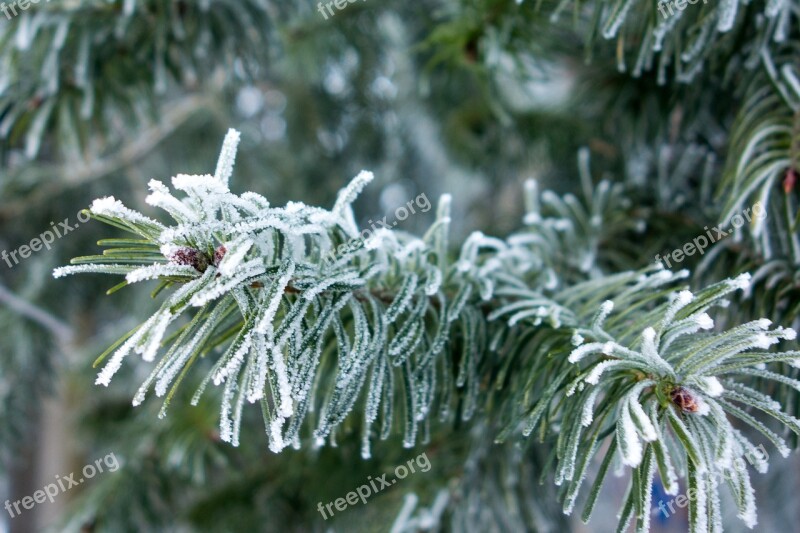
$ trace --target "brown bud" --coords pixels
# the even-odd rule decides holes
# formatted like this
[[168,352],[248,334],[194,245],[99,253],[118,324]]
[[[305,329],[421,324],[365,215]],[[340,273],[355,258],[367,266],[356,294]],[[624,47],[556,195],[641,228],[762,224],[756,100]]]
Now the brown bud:
[[204,253],[196,249],[188,247],[181,247],[176,249],[169,255],[168,260],[176,264],[191,266],[196,270],[204,273],[208,265],[208,259]]
[[783,187],[785,194],[789,194],[793,191],[796,184],[797,179],[797,175],[794,169],[790,168],[787,172],[783,181]]
[[216,248],[212,261],[213,265],[218,267],[220,263],[224,257],[227,251],[226,247],[224,245],[220,245],[220,246]]
[[673,389],[670,394],[670,397],[673,403],[684,412],[694,413],[698,411],[699,406],[696,400],[690,391],[683,387],[679,386]]

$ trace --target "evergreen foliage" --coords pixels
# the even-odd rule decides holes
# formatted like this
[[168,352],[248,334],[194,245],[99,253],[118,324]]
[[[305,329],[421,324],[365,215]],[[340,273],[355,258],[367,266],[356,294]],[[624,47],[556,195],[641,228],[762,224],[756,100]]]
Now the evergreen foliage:
[[[133,398],[133,406],[143,403],[151,387],[165,400],[158,415],[163,417],[178,385],[197,360],[217,357],[190,402],[196,405],[210,382],[221,388],[220,439],[239,446],[244,404],[259,402],[271,451],[302,447],[304,430],[317,446],[332,442],[349,416],[361,418],[362,458],[369,459],[373,434],[386,439],[399,432],[404,447],[430,442],[430,416],[452,426],[455,416],[468,423],[485,402],[486,388],[502,390],[506,423],[496,442],[534,435],[551,442],[551,463],[565,514],[571,514],[595,454],[605,456],[582,515],[588,522],[610,461],[631,469],[631,481],[620,513],[619,532],[634,520],[637,530],[649,531],[652,481],[657,471],[669,494],[677,494],[679,476],[700,494],[690,505],[691,531],[721,530],[720,499],[711,480],[723,475],[734,494],[740,517],[750,528],[758,522],[745,457],[756,457],[759,472],[768,468],[755,443],[730,422],[735,418],[756,430],[786,457],[790,450],[785,440],[746,408],[756,409],[800,436],[800,422],[768,396],[748,385],[754,377],[800,387],[797,382],[767,368],[777,363],[800,364],[800,352],[768,350],[783,339],[794,340],[797,333],[761,319],[715,332],[709,311],[725,303],[732,292],[750,287],[749,274],[713,284],[694,294],[680,285],[688,271],[673,273],[658,265],[638,271],[609,274],[598,268],[597,239],[607,215],[618,212],[621,191],[604,181],[586,194],[593,205],[583,205],[573,196],[539,195],[535,182],[527,182],[527,229],[502,241],[477,232],[467,237],[456,259],[448,256],[449,195],[440,200],[436,220],[422,239],[383,228],[362,240],[350,205],[374,176],[363,171],[341,190],[331,211],[293,202],[279,209],[258,193],[232,194],[228,188],[240,134],[232,130],[227,134],[214,175],[176,175],[171,183],[186,196],[178,200],[161,181],[151,180],[147,203],[165,210],[176,222],[171,227],[128,208],[112,196],[94,201],[88,214],[137,238],[103,239],[104,255],[75,258],[72,265],[55,269],[55,277],[78,273],[123,274],[126,280],[112,290],[149,279],[161,282],[154,294],[177,286],[155,314],[113,345],[96,362],[104,364],[95,383],[107,386],[132,350],[151,363],[164,346],[163,355]],[[191,309],[194,316],[170,333],[170,325]],[[603,441],[612,442],[601,455]]]
[[[0,246],[11,251],[96,197],[85,213],[96,221],[5,272],[0,290],[0,433],[0,481],[17,476],[41,422],[40,395],[59,394],[74,412],[81,459],[114,450],[122,460],[119,473],[83,486],[59,527],[66,530],[323,531],[558,531],[580,518],[596,529],[605,528],[603,504],[622,491],[617,531],[649,531],[658,515],[654,486],[672,497],[689,491],[689,528],[698,532],[741,526],[788,530],[786,497],[798,489],[789,468],[766,468],[796,447],[800,436],[800,357],[794,332],[800,325],[800,247],[797,179],[800,171],[800,0],[664,2],[637,0],[427,0],[403,4],[374,0],[353,3],[324,20],[314,4],[259,0],[52,0],[0,19]],[[434,466],[353,512],[322,522],[316,503],[335,500],[381,469],[403,463],[411,449],[428,453]],[[433,216],[417,216],[401,229],[364,229],[400,196],[423,190],[440,197]],[[757,203],[765,211],[700,253],[665,268],[652,260],[734,222]],[[123,275],[101,289],[97,276],[54,282],[48,272]],[[227,129],[214,174],[202,174]],[[92,247],[96,240],[102,251],[53,268]],[[150,178],[173,175],[171,184]]]

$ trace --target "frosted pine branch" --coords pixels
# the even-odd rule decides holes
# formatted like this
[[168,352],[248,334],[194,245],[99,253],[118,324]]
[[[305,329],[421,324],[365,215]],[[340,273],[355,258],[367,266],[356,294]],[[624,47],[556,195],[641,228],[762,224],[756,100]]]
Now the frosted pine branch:
[[[526,228],[504,240],[473,232],[454,257],[449,254],[449,196],[442,199],[434,222],[422,239],[399,231],[381,230],[366,242],[352,243],[358,235],[351,204],[373,176],[364,171],[342,190],[331,210],[293,202],[279,208],[257,193],[234,194],[229,188],[239,134],[228,132],[214,177],[178,175],[171,181],[176,194],[160,181],[150,182],[149,204],[165,211],[175,222],[167,225],[127,208],[112,197],[94,202],[91,216],[139,237],[109,241],[103,255],[84,257],[54,271],[56,277],[77,273],[124,274],[127,283],[156,280],[170,290],[159,310],[111,349],[96,382],[107,386],[132,352],[147,362],[158,360],[132,401],[143,404],[151,390],[165,399],[159,416],[163,416],[185,372],[204,365],[205,377],[190,402],[195,406],[210,384],[220,392],[220,437],[235,446],[240,442],[242,413],[247,404],[259,403],[270,449],[275,452],[310,439],[314,447],[332,441],[347,419],[361,414],[362,457],[370,457],[372,441],[401,433],[403,446],[412,447],[431,433],[428,425],[435,414],[445,429],[457,413],[465,421],[490,405],[500,405],[505,425],[497,440],[552,435],[557,442],[556,483],[564,486],[564,511],[572,512],[593,457],[600,452],[603,438],[639,484],[650,484],[657,471],[672,494],[683,476],[694,486],[710,487],[709,476],[720,473],[735,477],[741,490],[739,514],[748,526],[756,522],[749,476],[741,460],[758,447],[736,427],[744,423],[786,454],[789,445],[764,419],[800,434],[800,422],[751,383],[755,377],[799,389],[798,382],[766,366],[800,361],[800,353],[769,351],[781,341],[795,339],[795,332],[761,319],[715,332],[714,308],[724,305],[729,295],[750,285],[746,275],[691,292],[681,285],[689,272],[669,272],[654,265],[637,272],[604,273],[598,260],[604,235],[628,227],[630,220],[608,222],[626,203],[623,189],[602,181],[583,203],[570,194],[562,198],[528,183]],[[631,491],[621,516],[622,523],[636,518],[640,531],[650,526],[634,509],[650,509],[649,490]],[[718,498],[716,492],[690,505],[695,529],[719,517]],[[189,322],[171,334],[174,323],[185,314]],[[605,458],[597,486],[601,485],[611,459]],[[584,516],[588,519],[598,491],[593,491]],[[347,251],[331,261],[332,253],[347,242]]]

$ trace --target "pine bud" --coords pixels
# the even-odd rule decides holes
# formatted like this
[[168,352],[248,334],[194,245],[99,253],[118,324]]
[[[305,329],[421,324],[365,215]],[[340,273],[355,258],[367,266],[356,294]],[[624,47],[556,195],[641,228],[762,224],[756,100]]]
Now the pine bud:
[[196,249],[188,247],[178,247],[169,254],[168,259],[175,264],[192,266],[196,270],[204,273],[208,265],[208,259],[204,253]]
[[699,407],[698,403],[690,391],[683,387],[679,386],[671,390],[670,397],[672,402],[684,412],[695,413],[698,411]]
[[793,168],[790,168],[787,172],[783,181],[783,188],[786,195],[790,194],[794,190],[797,180],[797,174]]
[[227,251],[226,247],[224,245],[220,245],[220,246],[216,248],[212,261],[213,265],[218,267],[220,263],[224,257]]

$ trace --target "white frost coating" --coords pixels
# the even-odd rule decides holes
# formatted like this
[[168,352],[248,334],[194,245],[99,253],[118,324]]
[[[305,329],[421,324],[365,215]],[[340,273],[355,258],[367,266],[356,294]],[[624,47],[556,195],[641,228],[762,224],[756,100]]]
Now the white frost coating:
[[133,343],[129,340],[121,348],[117,350],[106,365],[97,376],[95,384],[98,385],[108,386],[113,375],[120,369],[124,357],[130,352],[133,347]]
[[131,222],[148,224],[158,226],[163,230],[164,226],[156,221],[124,206],[120,201],[116,199],[112,196],[95,199],[90,207],[90,211],[96,214],[110,217],[114,217]]
[[773,345],[778,343],[779,339],[769,336],[765,334],[759,334],[754,337],[752,344],[755,347],[762,349],[766,349]]
[[690,291],[686,290],[681,290],[677,295],[675,299],[676,304],[682,307],[693,301],[694,295]]
[[611,14],[614,18],[611,24],[604,28],[603,33],[603,37],[606,39],[613,39],[617,34],[621,26],[626,18],[627,14],[634,2],[633,0],[626,0],[618,12]]
[[355,199],[361,192],[367,184],[371,182],[374,178],[373,172],[362,170],[344,189],[339,192],[337,199],[332,210],[336,214],[343,212],[345,208],[350,206]]
[[254,192],[248,191],[240,195],[241,200],[249,204],[250,204],[249,209],[254,212],[260,210],[264,210],[270,207],[270,204],[267,198],[259,194]]
[[[168,364],[157,373],[157,380],[155,386],[155,392],[158,397],[164,396],[167,392],[168,388],[194,352],[199,342],[206,337],[209,329],[216,322],[216,318],[223,311],[223,307],[217,307],[213,312],[212,316],[205,322],[188,343],[182,346],[179,352],[174,354]],[[147,387],[143,387],[141,399],[143,399]]]
[[200,175],[178,174],[172,178],[173,186],[179,190],[190,192],[200,195],[204,193],[220,194],[225,194],[229,192],[227,186],[210,175]]
[[151,180],[148,185],[152,193],[147,196],[145,200],[148,205],[161,208],[168,212],[179,222],[191,222],[200,220],[197,214],[186,205],[171,194],[166,186],[161,182],[157,180]]
[[712,491],[709,485],[706,475],[701,474],[697,476],[697,489],[695,493],[695,499],[694,512],[690,514],[690,519],[689,530],[693,532],[707,532],[712,531],[708,526],[708,521],[707,502],[708,494]]
[[272,369],[275,373],[277,377],[280,401],[279,410],[280,417],[289,418],[293,413],[293,409],[291,393],[291,388],[284,359],[283,354],[280,350],[276,349],[272,351]]
[[717,30],[721,33],[727,32],[732,29],[736,17],[739,0],[721,0],[720,4],[718,8],[719,17],[717,26]]
[[[223,283],[217,280],[198,292],[191,298],[190,303],[192,306],[199,307],[221,296],[239,285],[246,279],[258,276],[265,272],[265,268],[259,259],[254,259],[242,265],[236,276],[229,278]],[[214,267],[208,266],[209,269]]]
[[171,243],[166,243],[159,246],[159,250],[162,255],[167,258],[172,257],[173,253],[180,249],[181,247]]
[[617,435],[623,464],[632,467],[636,467],[641,463],[643,452],[643,448],[637,432],[636,427],[632,419],[628,408],[625,405],[622,410],[621,417],[617,424]]
[[642,354],[651,359],[660,359],[655,342],[656,333],[653,327],[647,327],[642,333]]
[[126,209],[120,201],[115,199],[113,196],[99,198],[94,200],[90,208],[93,212],[104,215],[115,215],[122,210]]
[[279,417],[271,421],[269,430],[270,440],[269,449],[275,453],[281,452],[280,451],[287,446],[283,438],[282,431],[283,419]]
[[500,239],[487,236],[480,231],[476,231],[471,234],[469,238],[472,242],[474,252],[471,254],[473,259],[478,250],[482,248],[489,248],[501,251],[505,250],[507,247],[505,243]]
[[555,273],[552,269],[547,269],[545,273],[546,277],[544,283],[544,287],[549,290],[553,290],[557,288],[559,283],[559,279]]
[[552,227],[556,230],[566,232],[570,231],[574,229],[574,225],[572,221],[568,219],[555,219],[552,223]]
[[226,365],[218,370],[212,378],[214,385],[219,385],[225,381],[230,376],[238,372],[244,360],[245,356],[250,349],[252,342],[252,337],[248,335],[226,364]]
[[138,268],[130,272],[126,276],[127,283],[136,283],[141,281],[157,279],[164,276],[185,276],[194,277],[199,273],[193,267],[186,265],[180,265],[155,263],[152,265]]
[[695,322],[701,329],[708,330],[712,329],[714,326],[714,322],[712,318],[706,313],[702,313],[692,317]]
[[540,214],[535,212],[531,212],[524,215],[523,220],[524,225],[533,225],[539,223],[542,219]]
[[740,458],[736,461],[735,468],[742,479],[742,483],[744,490],[744,509],[741,509],[737,516],[744,522],[746,526],[752,529],[757,523],[757,519],[756,504],[754,490],[751,483],[743,460]]
[[601,390],[601,388],[594,388],[590,393],[583,407],[582,412],[581,422],[582,426],[586,427],[590,426],[593,420],[593,415],[594,403],[597,397]]
[[473,265],[473,263],[467,260],[460,260],[456,263],[456,267],[458,271],[464,273],[464,272],[468,272],[472,269]]
[[536,179],[531,177],[524,181],[524,189],[526,204],[526,208],[527,214],[537,214],[540,208],[538,204],[538,184]]
[[600,308],[592,323],[592,328],[597,329],[602,328],[603,324],[611,312],[613,311],[614,305],[613,301],[609,300],[605,300],[600,306]]
[[614,351],[615,345],[614,343],[609,341],[610,342],[607,342],[603,345],[602,350],[603,354],[608,355],[612,355]]
[[247,253],[253,245],[253,241],[246,237],[237,239],[227,247],[226,253],[218,267],[221,275],[229,278],[236,270],[242,262]]
[[434,267],[429,270],[430,275],[426,281],[426,284],[424,288],[424,291],[427,296],[431,296],[437,293],[441,285],[442,279],[442,274],[439,269]]
[[129,266],[121,265],[111,265],[89,264],[83,265],[72,265],[54,268],[53,277],[58,278],[73,274],[82,273],[100,273],[125,274],[130,268]]
[[710,376],[702,378],[702,380],[704,383],[706,392],[709,396],[714,397],[718,397],[724,392],[724,388],[720,382],[716,377]]
[[222,147],[215,171],[214,177],[226,185],[227,185],[232,174],[240,137],[239,132],[233,129],[229,129],[224,139]]
[[137,349],[136,351],[142,354],[143,361],[152,362],[154,359],[167,328],[173,317],[169,311],[164,311],[154,326],[146,343],[141,350]]
[[210,283],[212,283],[216,275],[216,269],[212,267],[207,269],[203,275],[192,280],[184,284],[171,295],[168,300],[168,305],[173,306],[178,305],[188,295],[194,292],[200,288]]
[[710,412],[710,407],[706,401],[699,396],[695,396],[695,401],[697,405],[697,409],[696,414],[700,416],[707,416]]
[[567,391],[566,394],[567,397],[571,397],[576,391],[583,382],[579,381],[574,381],[573,383]]
[[233,381],[232,381],[225,386],[222,398],[220,420],[220,439],[225,442],[231,442],[232,434],[232,422],[230,418],[231,406],[234,392]]
[[571,343],[575,346],[579,346],[583,344],[585,340],[583,336],[581,336],[579,332],[575,330],[571,338]]
[[667,314],[672,314],[673,317],[677,311],[685,307],[694,300],[694,295],[689,291],[680,291],[675,298],[670,307],[675,310],[671,313],[667,312]]
[[646,442],[651,442],[657,440],[657,433],[655,428],[639,402],[636,398],[630,397],[629,402],[629,406],[632,417],[636,419],[640,427],[639,430],[642,437]]
[[[399,251],[395,252],[395,256],[398,260],[403,261],[407,259],[411,254],[417,251],[422,251],[426,250],[426,246],[422,240],[418,239],[414,239],[402,246],[402,247]],[[393,233],[391,233],[386,235],[392,239],[386,238],[384,242],[390,242],[391,246],[398,247],[399,243]]]
[[139,342],[154,324],[158,315],[155,315],[150,318],[117,350],[109,361],[99,373],[96,379],[95,384],[106,386],[110,385],[110,380],[121,367],[123,360]]
[[771,326],[772,322],[772,321],[766,318],[762,318],[755,321],[754,322],[755,327],[756,327],[762,330],[765,330]]
[[[404,260],[410,256],[414,252],[426,250],[426,244],[420,239],[414,238],[403,246],[402,249],[395,253],[395,257],[400,260]],[[393,232],[389,232],[386,236],[385,242],[386,241],[392,240],[392,245],[396,246],[398,242]]]
[[281,301],[282,301],[284,291],[295,271],[295,265],[293,261],[289,264],[286,272],[277,282],[277,290],[268,304],[263,315],[255,327],[257,333],[266,333],[271,325]]
[[[235,225],[233,231],[239,233],[251,232],[273,228],[291,235],[314,234],[322,234],[326,232],[326,228],[318,224],[305,224],[299,217],[291,218],[284,216],[284,214],[277,210],[271,211],[283,216],[279,216],[272,214],[264,214],[258,218],[249,220]],[[209,224],[210,229],[218,228],[220,230],[230,231],[230,226],[226,224],[213,222]],[[176,231],[169,236],[179,237],[182,235]],[[174,228],[175,231],[180,228]]]
[[[781,67],[781,74],[785,80],[793,90],[796,95],[800,96],[800,81],[795,73],[793,66],[788,62]],[[777,36],[776,39],[777,42]]]
[[360,279],[357,273],[353,272],[348,272],[326,279],[320,281],[305,291],[301,297],[307,300],[311,300],[319,294],[329,288],[329,287],[338,283],[344,283],[356,281]]
[[734,290],[738,289],[743,290],[749,289],[751,282],[751,275],[748,273],[744,273],[731,280],[728,280],[728,283]]
[[272,345],[266,339],[264,335],[256,334],[254,336],[253,349],[255,353],[255,374],[250,383],[247,393],[247,400],[252,403],[264,397],[264,390],[267,372],[269,356],[268,350],[272,350]]
[[477,278],[488,278],[491,273],[498,271],[502,271],[504,267],[504,263],[498,258],[503,256],[504,254],[500,253],[497,257],[492,257],[487,259],[484,263],[479,269],[477,273]]
[[689,290],[683,290],[676,295],[668,307],[663,320],[663,324],[670,324],[680,309],[684,308],[687,305],[694,299],[694,295]]
[[[217,232],[230,231],[230,226],[226,223],[215,221],[187,224],[181,224],[165,229],[159,236],[158,241],[162,243],[173,243],[177,241],[183,242],[189,237],[207,239],[209,235]],[[233,231],[239,231],[236,227]]]
[[586,382],[590,384],[595,385],[599,382],[599,379],[603,372],[610,367],[619,365],[623,361],[614,360],[609,361],[603,361],[594,366],[589,374],[585,379]]
[[[731,467],[733,463],[733,452],[734,438],[730,426],[720,427],[720,432],[725,432],[723,447],[721,451],[717,452],[717,458],[715,462],[717,467],[727,469]],[[715,411],[719,409],[722,417],[725,416],[720,407],[715,409]]]
[[393,236],[392,231],[386,228],[378,228],[373,235],[368,238],[364,241],[364,245],[367,250],[374,250],[380,248],[383,242],[388,240],[391,241]]
[[[664,459],[666,470],[664,473],[666,480],[662,476],[662,481],[666,494],[673,496],[678,494],[679,488],[678,477],[673,463],[669,453],[664,453]],[[657,440],[660,442],[664,442],[664,436],[662,435],[658,426],[658,408],[657,403],[653,402],[650,409],[650,418],[656,430],[658,436]]]
[[[481,296],[481,300],[487,302],[492,299],[492,295],[494,294],[494,282],[490,277],[485,277],[479,281],[478,291]],[[557,308],[554,314],[556,320],[558,320],[558,310]],[[560,322],[559,325],[553,327],[560,327]]]
[[572,351],[568,357],[568,362],[572,363],[576,363],[582,359],[587,355],[598,351],[602,351],[604,344],[595,342],[581,345],[576,348]]

